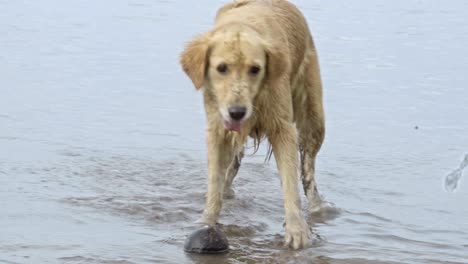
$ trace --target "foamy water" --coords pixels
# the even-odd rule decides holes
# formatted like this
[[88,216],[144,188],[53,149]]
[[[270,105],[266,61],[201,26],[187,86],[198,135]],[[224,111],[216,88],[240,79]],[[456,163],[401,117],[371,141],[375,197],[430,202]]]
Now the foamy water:
[[178,56],[186,40],[210,27],[214,14],[223,1],[198,1],[196,5],[181,1],[0,1],[0,162],[0,263],[341,263],[468,263],[468,191],[463,176],[468,145],[468,115],[466,80],[468,40],[467,2],[459,0],[442,3],[438,1],[335,1],[327,3],[316,1],[295,1],[308,19],[318,48],[324,82],[327,125],[326,142],[318,157],[317,176],[319,190],[330,205],[307,217],[313,231],[312,246],[299,252],[283,248],[283,213],[280,183],[274,161],[264,163],[264,151],[246,157],[233,186],[237,197],[224,203],[221,222],[231,245],[231,253],[215,256],[188,255],[183,252],[184,238],[198,227],[195,223],[203,209],[206,186],[205,120],[201,97],[178,66]]

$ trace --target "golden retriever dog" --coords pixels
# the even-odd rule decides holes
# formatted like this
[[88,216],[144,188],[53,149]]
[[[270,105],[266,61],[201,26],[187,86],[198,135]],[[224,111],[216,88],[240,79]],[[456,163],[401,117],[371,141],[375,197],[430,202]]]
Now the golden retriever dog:
[[316,50],[305,18],[293,4],[285,0],[240,0],[224,5],[217,13],[214,26],[210,31],[199,36],[187,44],[181,55],[180,62],[185,73],[189,76],[195,87],[203,92],[207,121],[208,185],[205,208],[200,222],[212,225],[217,223],[222,206],[222,199],[233,195],[231,184],[239,168],[243,153],[244,145],[250,135],[257,147],[261,139],[266,137],[271,145],[281,179],[285,213],[285,244],[294,249],[303,248],[310,243],[310,230],[301,210],[298,181],[299,159],[301,166],[301,176],[304,190],[311,209],[318,205],[321,201],[314,178],[316,156],[323,142],[325,130],[321,80]]

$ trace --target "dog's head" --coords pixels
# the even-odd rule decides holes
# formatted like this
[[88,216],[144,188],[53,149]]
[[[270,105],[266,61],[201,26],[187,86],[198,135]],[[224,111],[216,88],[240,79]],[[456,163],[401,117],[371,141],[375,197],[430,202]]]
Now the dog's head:
[[274,48],[265,41],[257,31],[245,25],[235,24],[218,28],[195,39],[188,44],[181,56],[181,65],[197,89],[203,87],[206,91],[213,95],[226,129],[239,132],[243,122],[251,117],[254,110],[253,107],[255,98],[264,85],[275,81],[275,79],[280,78],[287,68],[288,62],[285,58],[284,52]]

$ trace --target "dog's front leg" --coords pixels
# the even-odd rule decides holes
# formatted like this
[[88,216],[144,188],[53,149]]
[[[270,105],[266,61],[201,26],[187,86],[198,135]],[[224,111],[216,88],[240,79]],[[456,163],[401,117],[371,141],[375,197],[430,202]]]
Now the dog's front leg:
[[215,225],[218,220],[222,206],[223,191],[226,172],[233,156],[233,148],[225,134],[215,130],[208,129],[207,141],[208,159],[208,188],[206,196],[206,203],[201,222],[210,225]]
[[279,127],[279,128],[270,138],[282,183],[283,194],[285,213],[285,230],[286,228],[285,241],[285,245],[295,249],[302,248],[309,244],[310,234],[309,228],[301,212],[301,208],[299,195],[298,182],[299,181],[297,172],[298,164],[297,141],[297,130],[291,122],[284,121]]

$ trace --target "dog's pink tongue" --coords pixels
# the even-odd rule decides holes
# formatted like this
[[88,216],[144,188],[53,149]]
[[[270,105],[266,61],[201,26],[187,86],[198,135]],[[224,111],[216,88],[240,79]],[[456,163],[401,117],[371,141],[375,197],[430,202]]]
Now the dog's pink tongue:
[[235,131],[239,133],[240,133],[241,128],[241,124],[240,122],[230,121],[224,121],[224,125],[226,129],[231,131]]

